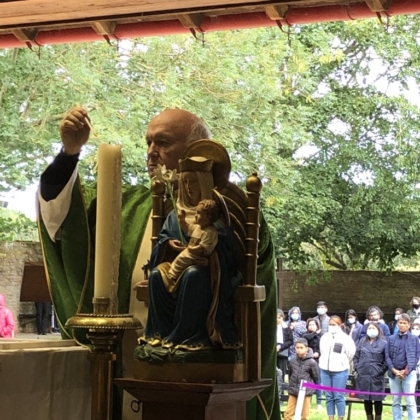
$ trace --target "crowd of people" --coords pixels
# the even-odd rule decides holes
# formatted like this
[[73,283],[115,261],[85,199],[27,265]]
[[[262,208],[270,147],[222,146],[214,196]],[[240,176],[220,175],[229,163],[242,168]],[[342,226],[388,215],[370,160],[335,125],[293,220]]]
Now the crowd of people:
[[[284,419],[291,420],[295,414],[297,398],[302,380],[327,387],[342,390],[346,389],[350,374],[354,379],[355,397],[363,400],[367,420],[381,420],[385,394],[386,374],[389,379],[390,392],[394,394],[392,405],[393,420],[401,420],[403,414],[401,401],[403,393],[406,401],[408,420],[413,420],[420,416],[420,399],[410,394],[415,394],[420,372],[420,297],[413,297],[410,303],[411,307],[406,311],[400,308],[395,308],[393,321],[387,324],[383,318],[384,314],[378,306],[369,307],[363,322],[359,321],[357,312],[352,309],[347,310],[343,320],[337,315],[329,316],[326,301],[317,302],[317,315],[304,321],[299,307],[295,306],[288,311],[287,320],[283,311],[279,309],[277,315],[277,366],[283,380],[287,373],[289,384],[288,391],[289,397]],[[343,420],[345,414],[346,400],[345,392],[329,390],[325,392],[327,416],[331,420],[338,414],[338,420]],[[302,420],[308,419],[311,396],[316,393],[318,409],[322,409],[322,390],[306,387],[306,394],[301,416]]]

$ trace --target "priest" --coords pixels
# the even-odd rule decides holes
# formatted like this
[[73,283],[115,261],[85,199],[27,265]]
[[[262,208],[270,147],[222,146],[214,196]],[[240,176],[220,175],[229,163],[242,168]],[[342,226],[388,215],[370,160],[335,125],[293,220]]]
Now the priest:
[[[92,313],[93,280],[95,245],[94,247],[96,207],[95,193],[82,186],[77,171],[80,152],[88,140],[91,129],[89,116],[84,108],[76,107],[69,111],[59,126],[63,145],[62,150],[42,175],[39,191],[39,225],[46,268],[53,300],[64,337],[72,337],[72,332],[63,328],[66,321],[77,312]],[[142,303],[136,301],[133,285],[143,280],[143,268],[151,254],[150,244],[151,230],[150,216],[152,203],[149,188],[142,186],[124,186],[122,197],[121,243],[118,297],[118,313],[131,313],[145,325],[147,313]],[[274,265],[274,249],[266,224],[262,222],[260,238],[257,283],[265,286],[267,299],[261,304],[262,358],[262,378],[273,378],[273,385],[261,393],[261,398],[255,399],[248,404],[247,417],[251,419],[279,419],[279,407],[276,383],[276,329],[277,289]],[[159,163],[170,169],[176,169],[185,149],[194,141],[211,137],[210,132],[202,120],[190,112],[179,109],[166,109],[151,120],[146,133],[148,174],[152,177]],[[137,341],[134,332],[125,332],[123,342],[124,376],[130,376],[134,347]],[[117,400],[114,400],[114,414],[121,409]],[[124,410],[124,419],[138,418],[129,416],[129,408]],[[123,376],[121,372],[117,372],[117,376]]]

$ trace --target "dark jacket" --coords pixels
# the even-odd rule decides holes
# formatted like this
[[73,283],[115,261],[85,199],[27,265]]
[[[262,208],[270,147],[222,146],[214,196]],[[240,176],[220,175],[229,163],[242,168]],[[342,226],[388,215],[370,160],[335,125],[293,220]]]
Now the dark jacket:
[[[388,369],[386,361],[386,348],[387,344],[386,340],[379,338],[375,339],[371,344],[370,340],[365,338],[359,342],[353,361],[355,371],[357,372],[356,383],[356,390],[375,392],[385,392],[385,374]],[[367,400],[382,401],[385,396],[371,395],[367,395],[359,393],[356,393],[356,398],[366,399]]]
[[328,332],[328,329],[330,317],[326,314],[325,314],[321,316],[319,315],[315,316],[314,319],[319,323],[322,333]]
[[[388,327],[389,326],[382,322],[378,322],[378,325],[381,329],[386,339],[388,339],[389,336],[390,338],[390,331]],[[359,341],[366,337],[367,327],[368,327],[368,323],[367,323],[363,325],[363,327],[360,332],[359,337]]]
[[350,335],[354,342],[356,343],[358,342],[360,333],[363,327],[363,326],[360,322],[356,320],[356,322],[352,325],[346,322],[344,325],[344,329],[347,335]]
[[[318,382],[319,376],[318,366],[313,358],[313,354],[312,349],[308,348],[308,351],[306,356],[302,358],[298,357],[297,355],[293,356],[289,363],[289,389],[288,391],[289,395],[297,396],[300,388],[300,384],[302,380],[309,382],[314,383]],[[315,392],[315,390],[310,388],[306,388],[306,396],[313,395]]]
[[[314,332],[308,332],[303,335],[303,337],[308,341],[308,345],[313,351],[313,353],[320,353],[320,339],[322,335],[322,332],[318,333]],[[319,357],[315,359],[316,361]]]
[[[407,333],[407,340],[405,348],[407,361],[406,372],[408,374],[415,369],[420,356],[420,348],[419,339],[415,336],[408,332]],[[394,334],[388,338],[386,349],[386,360],[388,367],[388,374],[390,378],[395,378],[395,376],[392,372],[392,368],[394,368],[394,361],[397,353],[401,338],[401,334]]]
[[281,355],[280,353],[288,349],[292,346],[293,346],[293,336],[292,331],[289,326],[287,326],[282,328],[283,332],[283,343],[277,343],[278,345],[280,344],[281,345],[280,350],[277,354],[278,357],[288,357],[288,355]]

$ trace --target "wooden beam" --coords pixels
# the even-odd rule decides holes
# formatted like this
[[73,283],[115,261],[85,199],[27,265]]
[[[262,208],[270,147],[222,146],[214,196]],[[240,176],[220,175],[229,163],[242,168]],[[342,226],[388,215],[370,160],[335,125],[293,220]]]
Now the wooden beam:
[[365,0],[366,3],[373,13],[374,12],[383,12],[388,10],[391,4],[391,0]]
[[116,26],[116,22],[114,21],[94,21],[96,22],[91,22],[91,26],[95,31],[98,34],[103,36],[107,35],[108,36],[112,36],[114,33]]
[[289,11],[289,6],[287,5],[283,5],[277,4],[275,5],[269,5],[264,8],[265,12],[269,19],[274,20],[285,20]]
[[177,18],[185,28],[190,29],[199,29],[205,16],[201,13],[195,13],[193,14],[183,14],[177,15]]
[[[234,7],[243,5],[243,0],[201,0],[198,2],[195,0],[184,0],[180,1],[166,0],[114,0],[111,2],[108,0],[94,0],[87,2],[84,0],[63,1],[41,0],[30,0],[30,1],[0,2],[0,28],[3,27],[16,25],[33,26],[37,23],[44,22],[72,21],[89,18],[93,21],[101,20],[101,16],[105,21],[107,16],[112,16],[114,21],[118,16],[131,15],[138,15],[140,18],[143,14],[152,13],[167,13],[180,14],[185,11],[218,7]],[[258,4],[263,2],[263,0],[253,0],[252,4]]]

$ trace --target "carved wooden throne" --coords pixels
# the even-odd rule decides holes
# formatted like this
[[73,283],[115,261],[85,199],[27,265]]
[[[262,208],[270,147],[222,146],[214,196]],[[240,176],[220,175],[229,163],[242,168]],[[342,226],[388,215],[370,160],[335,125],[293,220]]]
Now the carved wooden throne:
[[[260,302],[265,300],[265,288],[256,284],[260,208],[259,204],[262,185],[256,173],[252,174],[246,181],[246,192],[236,185],[228,181],[229,174],[231,169],[229,156],[223,146],[211,140],[199,140],[191,145],[183,157],[202,156],[214,161],[213,173],[219,193],[223,196],[228,208],[231,224],[234,230],[239,254],[239,268],[242,273],[244,281],[235,292],[236,318],[236,323],[243,347],[240,351],[240,356],[235,361],[220,363],[215,362],[209,363],[166,363],[162,366],[156,366],[141,362],[137,363],[135,374],[136,379],[170,382],[205,383],[232,383],[261,381],[261,359]],[[152,184],[153,208],[153,222],[152,245],[156,243],[166,217],[165,202],[165,184],[155,180]],[[137,300],[148,302],[148,285],[140,285],[137,289]]]

